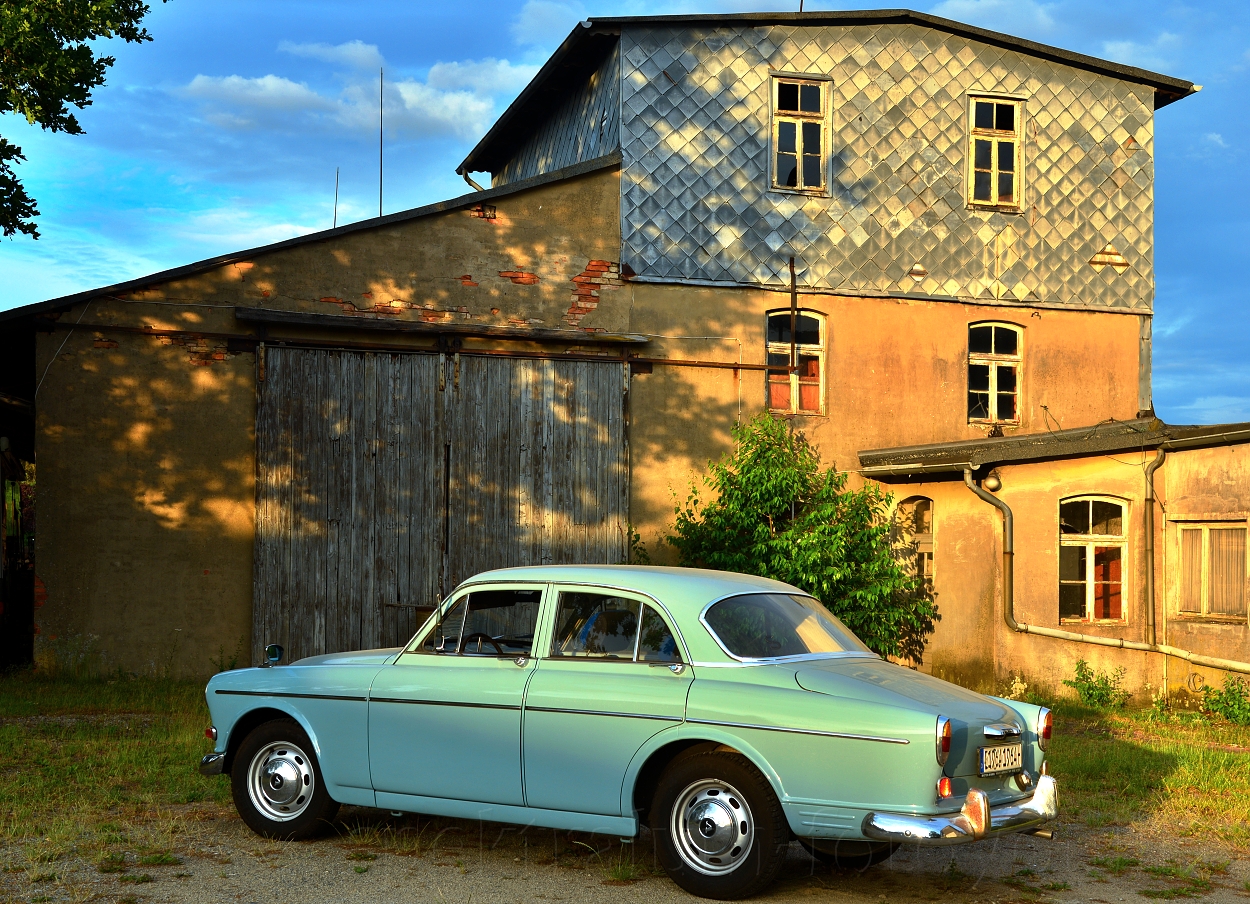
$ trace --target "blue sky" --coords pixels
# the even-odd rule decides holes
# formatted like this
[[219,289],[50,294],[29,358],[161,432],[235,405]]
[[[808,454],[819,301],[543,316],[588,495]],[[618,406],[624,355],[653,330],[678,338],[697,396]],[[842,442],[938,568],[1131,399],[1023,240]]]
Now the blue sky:
[[[39,241],[21,237],[0,242],[0,309],[100,286],[200,259],[329,227],[333,214],[335,167],[340,167],[339,224],[377,213],[376,90],[379,64],[387,68],[385,212],[406,209],[467,191],[453,169],[576,22],[587,16],[795,9],[798,2],[767,3],[562,0],[358,3],[214,0],[175,0],[154,6],[147,21],[154,43],[106,46],[118,62],[80,119],[85,136],[48,135],[12,116],[0,116],[0,133],[23,147],[29,160],[18,171],[41,208]],[[1250,420],[1250,282],[1241,271],[1248,259],[1250,180],[1243,149],[1250,140],[1250,7],[1226,0],[1204,3],[999,0],[945,0],[913,8],[1204,84],[1202,93],[1159,111],[1156,121],[1156,232],[1155,405],[1161,417],[1176,424]],[[810,1],[807,9],[880,7],[885,4]]]

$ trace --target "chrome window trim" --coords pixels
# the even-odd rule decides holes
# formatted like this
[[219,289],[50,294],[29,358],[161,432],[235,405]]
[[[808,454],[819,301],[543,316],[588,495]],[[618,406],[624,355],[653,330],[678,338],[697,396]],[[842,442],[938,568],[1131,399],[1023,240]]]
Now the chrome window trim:
[[[653,602],[674,632],[676,638],[682,647],[683,663],[689,664],[691,657],[678,620],[674,618],[669,610],[657,597],[646,591],[622,585],[608,584],[600,582],[560,581],[552,581],[547,583],[556,596],[556,604],[558,604],[558,592],[560,587],[582,587],[623,592],[646,598]],[[553,632],[555,612],[552,616]]]
[[687,724],[708,725],[741,729],[758,730],[826,737],[905,745],[911,744],[908,739],[824,731],[818,730],[712,720],[696,719],[686,719]]
[[[552,584],[548,581],[531,582],[519,581],[482,581],[475,584],[465,583],[458,586],[445,598],[439,602],[411,639],[396,655],[394,662],[404,655],[447,655],[445,654],[425,654],[420,649],[429,632],[438,622],[438,618],[462,597],[472,592],[474,587],[493,587],[503,590],[517,589],[515,590],[537,589],[541,594],[539,602],[539,620],[535,627],[535,643],[539,639],[538,635],[542,625],[542,609]],[[461,632],[468,609],[462,617]]]
[[[785,593],[786,591],[753,590],[731,593],[713,600],[704,606],[697,618],[725,655],[739,663],[752,664],[766,664],[807,661],[822,659],[846,657],[850,656],[881,659],[880,655],[867,651],[845,651],[796,654],[787,656],[755,658],[738,656],[731,652],[706,620],[707,613],[716,604],[735,597],[757,595],[765,593]],[[797,595],[815,599],[811,595],[795,588]]]

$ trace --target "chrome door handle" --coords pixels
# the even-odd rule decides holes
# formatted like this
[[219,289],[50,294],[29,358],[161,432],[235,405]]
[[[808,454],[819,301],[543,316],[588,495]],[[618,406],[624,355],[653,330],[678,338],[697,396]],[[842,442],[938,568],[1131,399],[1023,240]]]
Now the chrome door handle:
[[527,665],[529,657],[525,655],[520,655],[515,657],[513,661],[519,667],[524,667]]
[[685,665],[681,663],[675,663],[668,666],[672,673],[676,675],[681,675],[685,669]]

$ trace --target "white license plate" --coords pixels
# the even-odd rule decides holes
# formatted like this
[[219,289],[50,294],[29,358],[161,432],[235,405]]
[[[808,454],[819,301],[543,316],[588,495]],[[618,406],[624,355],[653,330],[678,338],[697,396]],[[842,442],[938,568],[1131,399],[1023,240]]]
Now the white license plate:
[[1022,767],[1022,744],[1010,744],[997,746],[980,748],[980,766],[979,775],[984,776],[1020,771]]

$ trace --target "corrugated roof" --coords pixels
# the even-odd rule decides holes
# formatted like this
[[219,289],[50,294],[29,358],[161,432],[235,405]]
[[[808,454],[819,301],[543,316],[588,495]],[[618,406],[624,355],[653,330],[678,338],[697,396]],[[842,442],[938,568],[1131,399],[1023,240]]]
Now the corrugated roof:
[[591,18],[577,25],[531,81],[457,168],[458,173],[481,171],[496,172],[505,163],[512,149],[539,125],[577,83],[578,76],[587,75],[604,56],[625,27],[682,26],[842,25],[903,23],[928,27],[1079,68],[1155,88],[1155,110],[1200,90],[1191,82],[1132,66],[1120,64],[920,12],[899,9],[851,11],[777,12]]
[[1168,425],[1155,417],[1127,421],[1109,421],[1086,427],[1033,434],[859,451],[860,473],[868,477],[904,477],[938,473],[958,473],[967,468],[974,470],[987,466],[1106,454],[1136,450],[1193,448],[1231,443],[1250,443],[1250,423],[1211,425]]
[[325,241],[362,231],[380,228],[443,212],[471,206],[547,184],[582,175],[619,164],[621,155],[617,152],[538,176],[423,206],[249,249],[222,255],[107,286],[0,311],[0,323],[69,307],[80,302],[99,297],[124,294],[157,284],[194,275],[231,263],[305,244]]

